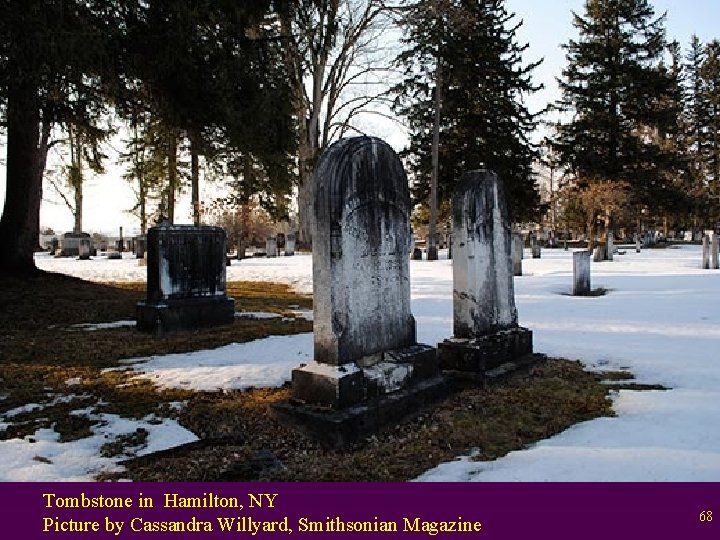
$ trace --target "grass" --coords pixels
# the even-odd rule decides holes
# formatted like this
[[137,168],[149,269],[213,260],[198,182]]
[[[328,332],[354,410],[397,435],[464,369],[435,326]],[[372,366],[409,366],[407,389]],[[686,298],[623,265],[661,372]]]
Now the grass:
[[[139,429],[109,440],[100,451],[103,456],[125,458],[126,472],[103,475],[102,480],[125,478],[140,481],[271,480],[294,481],[397,481],[410,479],[438,463],[473,453],[474,459],[492,460],[562,431],[577,422],[613,415],[609,395],[620,388],[661,389],[633,385],[631,375],[624,373],[592,374],[583,370],[579,362],[552,358],[481,388],[466,381],[460,389],[413,420],[393,426],[353,452],[327,451],[301,434],[276,422],[270,414],[270,405],[289,398],[289,388],[218,392],[163,389],[124,370],[106,371],[122,365],[121,360],[134,357],[192,351],[276,335],[311,331],[313,323],[293,316],[293,309],[310,309],[311,299],[294,293],[284,284],[229,282],[228,292],[241,310],[275,312],[288,319],[238,319],[228,327],[158,337],[142,334],[130,327],[89,331],[72,325],[134,319],[135,303],[144,297],[144,284],[95,284],[57,274],[42,273],[26,280],[5,280],[0,290],[0,419],[9,424],[0,433],[0,439],[30,437],[41,427],[55,429],[63,442],[87,438],[99,424],[98,415],[77,414],[80,409],[132,418],[174,418],[201,438],[199,442],[136,459],[133,452],[147,441],[148,431]],[[39,404],[33,408],[16,409],[28,404]]]

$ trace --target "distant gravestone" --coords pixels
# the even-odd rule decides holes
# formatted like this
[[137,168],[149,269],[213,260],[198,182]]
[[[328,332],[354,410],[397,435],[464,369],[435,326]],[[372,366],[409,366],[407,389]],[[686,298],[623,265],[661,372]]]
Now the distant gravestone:
[[285,240],[285,256],[295,256],[296,237],[295,233],[287,233]]
[[642,244],[639,235],[636,235],[635,238],[636,249],[636,253],[640,253],[641,252]]
[[137,259],[143,259],[145,256],[147,248],[147,238],[144,234],[139,236],[135,237],[134,246],[134,252]]
[[511,247],[512,240],[511,227],[503,183],[493,171],[479,170],[464,173],[455,190],[452,201],[453,233],[456,243],[453,262],[453,337],[438,344],[441,368],[481,373],[532,352],[532,332],[518,326],[515,304]]
[[314,175],[313,281],[314,329],[314,361],[292,371],[292,397],[302,403],[322,405],[343,414],[318,416],[308,409],[280,406],[275,409],[281,417],[289,415],[293,420],[333,446],[343,446],[351,439],[363,438],[383,424],[411,412],[434,393],[446,390],[445,381],[439,377],[435,349],[416,342],[415,320],[411,313],[409,259],[411,209],[407,177],[399,158],[389,145],[374,137],[357,137],[337,141],[322,155]]
[[515,276],[522,276],[522,264],[524,248],[524,240],[521,232],[517,231],[512,233],[512,252],[513,274]]
[[582,296],[589,295],[591,291],[591,270],[590,251],[585,250],[581,251],[577,251],[573,253],[573,295],[578,296]]
[[607,261],[613,261],[614,251],[614,235],[613,231],[608,231],[607,233],[606,256]]
[[147,231],[147,299],[137,304],[137,326],[139,330],[149,332],[165,332],[210,327],[232,323],[234,319],[234,300],[226,296],[225,286],[226,282],[225,233],[222,228],[163,223]]
[[603,245],[598,245],[594,247],[593,257],[593,261],[596,262],[601,262],[605,260],[606,259],[605,252],[605,246]]
[[719,269],[720,267],[719,253],[720,241],[720,236],[714,234],[711,241],[710,254],[710,269]]
[[83,238],[79,238],[78,247],[79,260],[89,260],[91,255],[92,243],[91,239],[87,237]]
[[702,269],[710,269],[710,242],[708,236],[704,235],[702,239]]
[[267,258],[276,258],[278,253],[277,248],[277,241],[276,237],[270,237],[266,239],[266,248],[265,252]]
[[123,257],[121,253],[117,251],[107,252],[107,258],[110,260],[122,260]]
[[66,257],[78,257],[80,254],[80,244],[81,240],[86,239],[91,241],[91,236],[87,233],[74,233],[73,232],[62,234],[60,247],[61,251],[61,256]]
[[247,242],[243,239],[238,239],[236,245],[236,258],[239,260],[243,260],[246,256]]

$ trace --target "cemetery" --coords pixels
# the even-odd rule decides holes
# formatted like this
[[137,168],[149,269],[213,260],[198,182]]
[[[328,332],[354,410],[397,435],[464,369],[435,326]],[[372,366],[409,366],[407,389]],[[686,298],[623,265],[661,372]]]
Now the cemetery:
[[[718,136],[720,42],[692,37],[686,48],[665,36],[667,18],[646,2],[572,1],[572,35],[552,47],[565,53],[565,67],[553,75],[550,95],[533,78],[537,63],[510,2],[363,2],[172,3],[10,3],[1,22],[4,55],[0,55],[0,134],[3,207],[0,224],[0,482],[58,481],[211,482],[490,482],[720,482],[720,182]],[[392,35],[395,59],[378,57]]]

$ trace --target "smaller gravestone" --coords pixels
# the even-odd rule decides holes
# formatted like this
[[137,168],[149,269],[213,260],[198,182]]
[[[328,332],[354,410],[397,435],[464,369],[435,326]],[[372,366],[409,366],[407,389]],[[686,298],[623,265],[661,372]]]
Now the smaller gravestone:
[[591,291],[591,274],[590,251],[585,250],[581,251],[573,252],[573,295],[578,296],[582,296],[589,295]]
[[53,237],[50,242],[49,250],[49,254],[50,253],[54,255],[57,251],[59,246],[59,242],[57,238]]
[[636,249],[636,253],[640,253],[641,252],[642,244],[639,235],[636,235],[635,238]]
[[605,260],[606,260],[605,251],[605,246],[603,245],[598,245],[594,248],[593,257],[593,261],[596,262],[601,262]]
[[121,255],[123,254],[118,251],[107,252],[107,258],[110,260],[122,260],[123,256]]
[[702,269],[710,269],[710,241],[708,236],[704,235],[702,239]]
[[613,231],[607,231],[606,257],[608,261],[613,261],[614,251],[614,235]]
[[412,259],[415,260],[422,260],[422,250],[421,248],[415,247],[412,252]]
[[532,332],[518,326],[514,295],[512,248],[512,233],[503,183],[493,171],[479,170],[464,173],[455,190],[452,201],[453,233],[456,244],[453,262],[453,337],[438,344],[438,355],[442,369],[472,372],[482,376],[489,370],[532,353]]
[[710,269],[719,269],[720,267],[719,253],[720,241],[720,237],[716,234],[714,234],[711,241],[710,254]]
[[145,235],[140,235],[135,238],[134,247],[134,252],[137,259],[144,259],[147,248],[147,239]]
[[438,251],[437,236],[434,238],[428,235],[426,238],[426,250],[427,254],[426,257],[428,261],[433,261],[438,260]]
[[246,258],[246,254],[247,244],[245,240],[243,239],[238,239],[236,243],[236,257],[238,260],[242,260]]
[[285,238],[285,250],[284,252],[285,256],[295,256],[296,237],[295,233],[288,233]]
[[267,258],[273,258],[277,257],[277,241],[276,237],[270,237],[266,239],[266,249],[265,253]]
[[522,264],[524,248],[524,242],[522,233],[515,231],[512,235],[512,253],[513,275],[516,276],[522,276]]
[[78,244],[79,260],[90,260],[91,251],[92,247],[92,243],[90,238],[80,238]]
[[532,246],[532,258],[535,259],[540,259],[541,257],[541,247],[540,245],[536,243],[536,244]]
[[226,243],[224,230],[216,227],[161,224],[147,231],[147,299],[137,304],[137,328],[142,331],[160,333],[231,324],[234,320],[234,300],[226,296]]
[[451,260],[453,259],[453,235],[449,233],[448,238],[448,259]]

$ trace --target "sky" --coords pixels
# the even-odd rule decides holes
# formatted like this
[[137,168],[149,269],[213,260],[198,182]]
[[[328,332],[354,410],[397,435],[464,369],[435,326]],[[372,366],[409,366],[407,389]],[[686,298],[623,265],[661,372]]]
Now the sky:
[[[526,52],[526,62],[544,59],[543,64],[535,70],[535,82],[544,84],[545,88],[527,100],[530,110],[539,110],[559,97],[555,78],[560,75],[565,63],[565,55],[560,46],[573,36],[572,11],[582,13],[584,0],[506,0],[507,9],[525,22],[518,32],[519,41],[530,45]],[[87,231],[117,234],[119,226],[123,226],[126,236],[138,228],[138,221],[126,211],[133,206],[134,195],[129,184],[121,178],[123,172],[119,167],[109,164],[107,173],[101,177],[90,178],[86,186],[84,212],[84,227]],[[685,48],[694,32],[704,42],[720,37],[716,22],[720,20],[720,0],[652,0],[657,14],[667,13],[667,32],[669,38],[678,40]],[[41,225],[61,232],[72,229],[72,217],[70,212],[50,189],[46,189],[41,210]],[[374,134],[385,138],[399,150],[407,138],[396,125],[378,123]],[[190,206],[186,196],[181,200],[177,213],[180,221],[190,221]],[[5,166],[0,163],[0,200],[4,200],[5,182]]]
[[[519,324],[532,330],[534,351],[553,357],[580,360],[587,369],[596,372],[626,370],[633,374],[637,383],[663,386],[666,390],[642,391],[623,390],[610,392],[615,415],[577,424],[557,435],[490,463],[464,459],[443,464],[423,474],[420,481],[720,481],[720,324],[720,271],[701,269],[701,248],[697,244],[672,248],[635,251],[634,247],[625,248],[610,262],[592,263],[591,287],[607,289],[606,296],[572,297],[573,251],[543,250],[541,259],[532,259],[526,249],[522,276],[513,279]],[[279,386],[290,380],[292,368],[312,360],[313,334],[305,333],[232,344],[214,349],[123,360],[123,366],[162,387],[207,391]],[[30,438],[0,441],[0,481],[84,480],[101,471],[117,470],[120,458],[101,458],[99,449],[108,438],[147,428],[149,447],[136,449],[141,454],[195,440],[196,436],[167,418],[159,425],[150,418],[138,419],[104,416],[105,426],[95,429],[89,438],[61,444],[54,429],[42,429]],[[452,266],[442,249],[439,262],[410,261],[412,312],[417,324],[417,342],[434,345],[452,335]],[[311,255],[267,259],[258,257],[237,261],[227,268],[227,280],[287,282],[300,292],[313,292]],[[95,281],[143,281],[147,272],[130,253],[118,261],[96,256],[87,262],[71,258],[57,259],[43,253],[35,257],[39,268]],[[0,414],[0,428],[13,423],[20,412],[68,399],[67,395],[49,395],[44,403],[28,404]],[[114,324],[73,326],[74,331],[133,325],[134,321],[119,321]],[[93,406],[70,414],[97,418],[98,412]],[[243,312],[241,316],[261,318],[278,316],[266,313]],[[68,394],[77,393],[77,381],[68,380]],[[311,318],[313,313],[297,312],[300,317]]]

